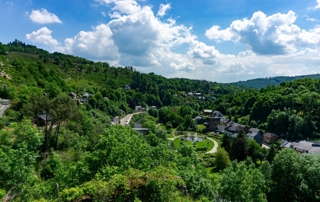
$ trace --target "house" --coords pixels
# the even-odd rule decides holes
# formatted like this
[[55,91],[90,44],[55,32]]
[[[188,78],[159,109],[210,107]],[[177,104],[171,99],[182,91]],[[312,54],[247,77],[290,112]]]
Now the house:
[[204,115],[211,115],[212,114],[212,110],[206,109],[203,111]]
[[80,100],[81,103],[84,103],[88,101],[89,96],[90,96],[88,92],[85,92]]
[[201,96],[203,94],[196,92],[198,93],[195,93],[196,96]]
[[286,140],[282,139],[281,138],[280,144],[281,148],[289,148],[291,145],[291,143]]
[[140,105],[136,105],[138,106],[135,106],[135,110],[136,112],[140,112],[142,108]]
[[195,118],[195,122],[198,124],[203,124],[205,121],[202,116],[198,116],[196,117]]
[[76,93],[72,92],[71,92],[67,95],[70,97],[74,100],[78,99],[77,98],[77,97]]
[[120,117],[118,116],[116,116],[112,118],[112,123],[117,124],[121,123],[120,122]]
[[261,146],[262,146],[262,140],[263,138],[261,134],[256,132],[251,133],[247,134],[248,138],[254,140]]
[[51,125],[51,122],[53,118],[48,114],[45,112],[41,113],[43,114],[38,114],[37,117],[37,126],[46,126]]
[[225,125],[218,125],[217,128],[217,132],[221,133],[225,133]]
[[263,137],[263,142],[267,143],[271,143],[277,141],[278,140],[278,136],[274,134],[268,132],[264,134]]
[[130,90],[131,89],[130,85],[125,85],[123,89],[126,90]]
[[239,130],[237,131],[243,131],[247,134],[249,131],[249,127],[245,126],[247,125],[240,124],[242,125],[239,124],[237,129]]
[[233,122],[229,122],[231,123],[227,125],[229,126],[225,126],[225,131],[224,133],[230,137],[236,138],[238,134],[238,127],[240,124]]
[[207,119],[206,117],[206,122],[204,124],[206,127],[207,131],[214,131],[218,128],[217,127],[220,123],[220,118],[218,117],[208,117]]
[[303,153],[310,153],[315,155],[320,154],[320,143],[316,142],[300,141],[295,141],[290,144],[290,148],[291,148],[298,152]]
[[212,95],[211,100],[215,100],[216,98],[217,97],[213,96]]
[[219,111],[215,111],[210,115],[213,117],[219,117],[221,119],[224,115]]
[[250,128],[248,132],[249,134],[256,133],[261,134],[259,135],[263,136],[263,132],[259,129],[255,128]]
[[9,105],[9,100],[7,99],[1,99],[1,104],[4,105]]
[[192,92],[188,92],[187,95],[189,96],[193,96],[193,93]]
[[249,139],[252,139],[255,140],[261,147],[263,138],[263,133],[260,129],[254,128],[250,128],[247,135]]

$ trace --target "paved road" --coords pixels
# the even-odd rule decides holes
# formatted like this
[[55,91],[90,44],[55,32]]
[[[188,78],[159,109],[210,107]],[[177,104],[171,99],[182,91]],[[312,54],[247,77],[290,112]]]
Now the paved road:
[[3,115],[6,109],[10,107],[9,102],[9,100],[3,100],[3,103],[8,103],[4,105],[0,105],[0,117],[3,117]]
[[124,117],[121,119],[120,120],[120,124],[123,125],[129,124],[133,115],[136,114],[142,113],[140,112],[134,112],[136,113],[129,114]]

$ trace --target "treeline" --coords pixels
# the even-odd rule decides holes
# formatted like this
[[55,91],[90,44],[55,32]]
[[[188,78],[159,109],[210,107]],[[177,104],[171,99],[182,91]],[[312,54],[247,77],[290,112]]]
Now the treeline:
[[279,76],[275,77],[261,78],[253,79],[245,81],[233,82],[232,84],[236,85],[236,86],[248,88],[257,89],[265,88],[269,86],[278,86],[283,82],[289,82],[294,81],[300,79],[309,78],[318,79],[320,78],[320,74],[310,74],[312,75],[293,76]]
[[233,120],[240,123],[245,124],[251,127],[257,127],[266,131],[275,133],[281,135],[289,140],[295,140],[311,138],[319,138],[320,128],[320,118],[318,113],[320,109],[320,104],[319,100],[320,96],[320,80],[310,79],[302,79],[291,82],[283,83],[279,87],[271,86],[257,90],[248,90],[231,94],[218,98],[211,107],[220,111],[225,114]]
[[[51,54],[46,51],[24,43],[15,39],[16,41],[1,45],[0,57],[2,62],[1,69],[5,78],[1,81],[2,85],[0,95],[2,98],[17,99],[16,102],[22,102],[32,95],[27,94],[28,89],[34,88],[37,93],[43,92],[51,98],[55,97],[62,92],[66,93],[75,92],[80,98],[85,91],[92,95],[89,100],[89,108],[97,109],[104,111],[112,116],[120,115],[122,110],[126,113],[132,112],[138,104],[144,107],[148,105],[160,107],[169,105],[178,106],[188,101],[201,104],[200,108],[204,108],[210,105],[212,101],[212,96],[216,97],[233,92],[238,91],[240,88],[227,84],[219,84],[203,80],[177,79],[179,78],[168,79],[153,73],[146,74],[136,71],[131,68],[111,67],[107,62],[94,62],[78,57],[55,52]],[[204,98],[200,100],[195,97],[189,97],[185,95],[189,92],[196,92],[201,93]],[[128,90],[123,89],[127,84],[131,88]]]

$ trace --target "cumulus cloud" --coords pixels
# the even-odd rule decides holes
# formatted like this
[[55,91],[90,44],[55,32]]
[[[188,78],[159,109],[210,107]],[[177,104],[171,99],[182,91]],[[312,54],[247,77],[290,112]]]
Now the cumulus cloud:
[[264,55],[272,54],[270,55],[289,54],[298,51],[305,46],[311,45],[316,46],[320,45],[320,34],[316,26],[315,29],[305,30],[294,24],[297,18],[294,12],[290,11],[286,14],[277,13],[277,14],[266,16],[263,12],[259,11],[254,13],[251,19],[245,19],[233,21],[228,28],[222,29],[215,25],[206,31],[206,36],[210,39],[218,41],[233,41],[237,43],[239,42],[248,45],[250,49],[256,53]]
[[41,24],[59,23],[63,23],[62,22],[55,14],[49,12],[45,9],[42,8],[41,10],[32,10],[32,11],[29,17],[31,20],[33,22]]
[[166,14],[167,10],[168,10],[172,7],[171,6],[170,4],[160,4],[160,5],[157,15],[161,17],[162,17]]
[[240,20],[233,21],[229,27],[223,30],[218,27],[214,25],[210,29],[206,31],[206,36],[210,39],[227,41],[232,40],[236,42],[240,42],[247,45],[255,52],[261,54],[284,54],[296,51],[294,44],[295,37],[299,37],[300,29],[299,27],[293,24],[296,20],[296,16],[294,12],[290,11],[286,14],[277,13],[273,15],[267,16],[263,12],[259,11],[253,14],[252,18],[248,20],[247,18]]
[[88,32],[83,31],[79,32],[75,37],[65,39],[65,45],[63,48],[65,52],[83,56],[88,58],[104,60],[115,60],[119,57],[118,50],[113,41],[111,37],[113,35],[109,27],[105,24],[101,24],[93,29],[92,31],[86,31]]
[[110,7],[109,15],[112,19],[108,23],[98,25],[87,31],[81,31],[73,37],[65,39],[62,47],[51,35],[51,30],[44,28],[27,35],[28,39],[37,43],[45,43],[49,45],[55,50],[76,55],[90,59],[107,61],[115,66],[122,66],[131,65],[143,72],[153,72],[170,77],[183,77],[222,82],[228,82],[260,77],[268,77],[278,75],[293,75],[307,72],[316,72],[320,64],[320,51],[319,47],[320,39],[320,27],[316,26],[309,30],[304,30],[294,24],[296,17],[295,13],[291,11],[286,14],[276,14],[268,16],[261,12],[254,13],[251,19],[236,20],[224,29],[215,25],[206,31],[207,37],[217,41],[231,41],[246,44],[249,48],[234,55],[221,53],[213,46],[204,43],[198,40],[196,35],[192,34],[192,28],[179,24],[172,18],[164,19],[166,11],[154,13],[150,6],[140,6],[136,1],[128,0],[96,0],[101,4]]
[[58,41],[51,36],[52,31],[50,30],[46,27],[43,27],[36,31],[34,31],[30,34],[26,34],[26,38],[31,41],[35,43],[41,43],[47,45],[53,46],[57,46],[59,45]]
[[116,10],[120,12],[122,14],[133,14],[138,12],[141,10],[141,6],[134,0],[96,0],[96,2],[98,2],[103,5],[115,4],[113,5],[115,6],[111,9],[113,10]]

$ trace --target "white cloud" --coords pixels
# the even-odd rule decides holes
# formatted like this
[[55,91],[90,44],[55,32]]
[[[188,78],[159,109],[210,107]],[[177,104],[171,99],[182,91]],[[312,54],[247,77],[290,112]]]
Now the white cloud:
[[315,9],[319,9],[320,7],[320,0],[317,0],[317,5],[313,8]]
[[75,37],[65,39],[65,45],[63,48],[64,52],[70,53],[74,54],[93,59],[108,60],[115,60],[119,57],[117,48],[114,44],[113,40],[111,38],[113,34],[110,29],[107,25],[101,24],[96,27],[91,31],[86,32],[84,31],[79,32]]
[[102,16],[105,17],[106,17],[106,13],[105,12],[101,12]]
[[171,9],[171,5],[169,4],[160,4],[159,11],[158,9],[158,14],[157,15],[161,17],[163,17],[166,13],[167,10]]
[[318,19],[312,18],[311,17],[307,15],[303,15],[302,17],[306,18],[307,21],[315,22],[319,20],[316,20]]
[[320,35],[313,30],[306,31],[294,24],[297,18],[294,12],[290,11],[286,14],[277,13],[277,14],[266,16],[263,12],[259,11],[254,13],[251,19],[245,19],[233,21],[228,28],[221,30],[219,26],[213,25],[210,29],[206,31],[206,35],[209,39],[213,39],[219,41],[230,41],[239,42],[248,45],[249,48],[256,53],[264,55],[273,55],[293,53],[300,50],[301,46],[310,45],[319,45],[320,39]]
[[[305,30],[295,25],[296,15],[291,11],[286,14],[276,14],[268,16],[261,12],[254,13],[251,19],[237,20],[231,23],[229,27],[223,29],[217,26],[212,27],[205,33],[209,38],[219,41],[232,41],[239,43],[247,44],[250,48],[235,55],[221,53],[214,47],[199,41],[192,32],[192,28],[177,23],[172,18],[162,19],[158,13],[153,12],[150,6],[139,6],[136,1],[114,0],[100,0],[99,3],[110,6],[111,13],[107,13],[113,18],[108,23],[99,25],[88,31],[80,31],[76,36],[64,39],[64,45],[60,46],[56,40],[51,37],[51,31],[45,28],[27,35],[28,39],[38,43],[44,43],[52,45],[52,49],[76,55],[90,59],[107,61],[115,66],[122,66],[131,65],[143,72],[154,72],[169,77],[185,77],[195,79],[203,79],[221,82],[228,82],[260,77],[268,77],[278,75],[293,75],[308,72],[317,72],[320,65],[320,50],[319,46],[320,40],[320,27],[316,25],[313,29]],[[139,9],[124,9],[119,2],[129,2],[129,7]],[[267,48],[273,48],[269,52]]]
[[29,17],[30,17],[31,21],[35,22],[36,23],[42,24],[57,23],[62,23],[62,21],[54,14],[49,12],[45,9],[42,8],[41,10],[32,10],[32,11]]
[[35,43],[42,43],[46,45],[54,46],[58,46],[59,44],[57,40],[52,38],[51,33],[53,32],[46,27],[43,27],[36,31],[34,31],[30,34],[26,34],[26,38],[31,41]]
[[115,4],[113,5],[115,6],[111,9],[114,10],[116,10],[120,12],[118,13],[125,14],[132,14],[137,13],[141,10],[141,6],[134,0],[96,0],[96,2],[98,2],[103,5]]

